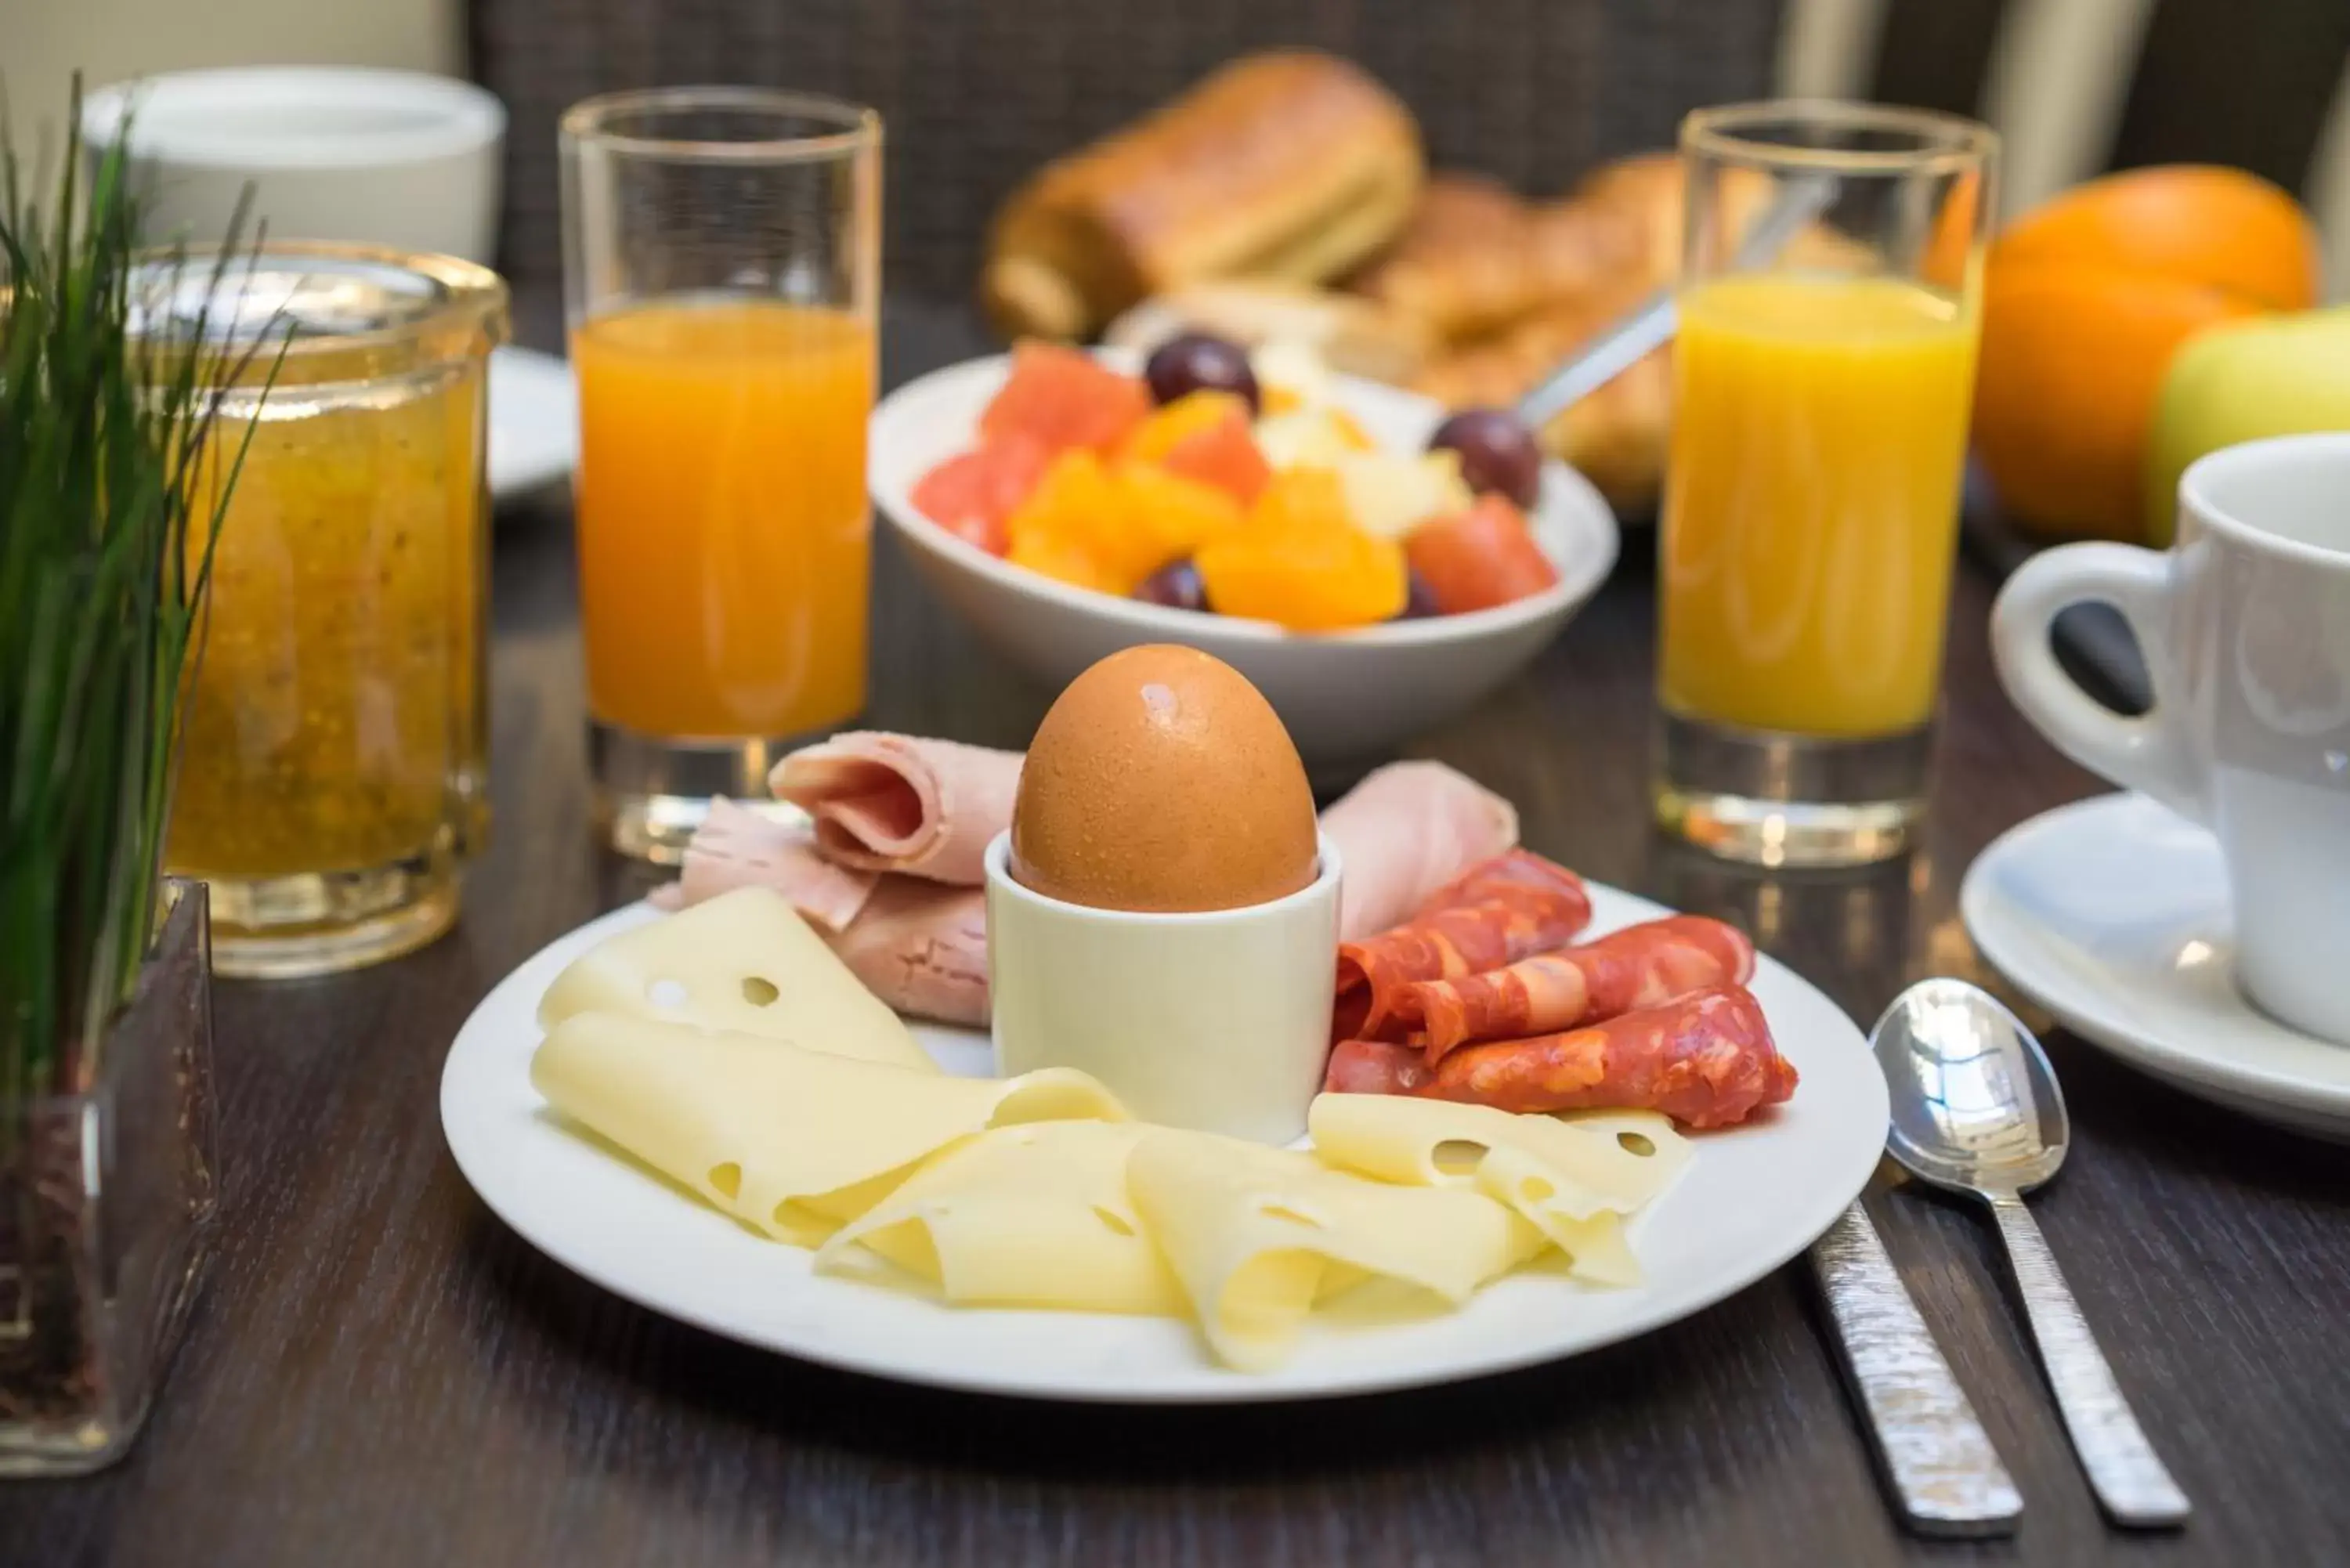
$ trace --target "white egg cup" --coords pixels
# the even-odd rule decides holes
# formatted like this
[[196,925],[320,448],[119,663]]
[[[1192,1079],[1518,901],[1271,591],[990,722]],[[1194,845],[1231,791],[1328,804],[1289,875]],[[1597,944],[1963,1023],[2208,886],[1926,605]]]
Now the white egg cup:
[[993,1037],[1000,1071],[1008,1075],[1048,1066],[1077,1067],[1105,1083],[1139,1119],[1280,1145],[1300,1137],[1329,1051],[1342,867],[1333,845],[1318,837],[1318,875],[1305,888],[1272,901],[1234,909],[1174,913],[1116,911],[1068,903],[1028,888],[1012,877],[1009,832],[997,835],[985,852],[989,962]]

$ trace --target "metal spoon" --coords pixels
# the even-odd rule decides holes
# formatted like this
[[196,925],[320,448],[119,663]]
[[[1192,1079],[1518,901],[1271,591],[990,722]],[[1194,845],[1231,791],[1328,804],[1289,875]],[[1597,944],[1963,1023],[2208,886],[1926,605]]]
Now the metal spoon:
[[2038,1040],[2010,1012],[1982,990],[1961,981],[1934,978],[1910,987],[1898,998],[1872,1031],[1871,1044],[1891,1091],[1890,1153],[1909,1173],[1932,1185],[1984,1199],[1997,1222],[2056,1402],[2094,1492],[2113,1522],[2135,1528],[2183,1523],[2191,1507],[2154,1451],[2133,1414],[2021,1195],[2054,1178],[2066,1153],[2070,1127],[2061,1091]]

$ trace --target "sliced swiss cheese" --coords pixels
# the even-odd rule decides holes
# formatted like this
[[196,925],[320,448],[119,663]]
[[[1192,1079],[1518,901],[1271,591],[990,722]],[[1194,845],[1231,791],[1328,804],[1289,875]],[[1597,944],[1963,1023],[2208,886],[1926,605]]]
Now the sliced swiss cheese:
[[575,961],[557,976],[540,1001],[537,1022],[546,1030],[581,1013],[599,1012],[677,1023],[787,1041],[806,1049],[933,1073],[937,1070],[896,1014],[864,986],[780,895],[765,888],[747,887],[726,893],[659,921],[610,938]]
[[1137,1143],[1128,1165],[1133,1203],[1182,1287],[1207,1343],[1221,1360],[1241,1370],[1266,1371],[1287,1357],[1315,1302],[1368,1277],[1402,1282],[1457,1306],[1484,1282],[1544,1249],[1544,1234],[1501,1204],[1466,1187],[1399,1187],[1333,1169],[1307,1153],[1277,1149],[1210,1134],[1153,1128]]
[[744,1222],[774,1237],[811,1246],[884,1198],[918,1163],[962,1138],[994,1126],[1063,1118],[1125,1121],[1127,1114],[1107,1089],[1083,1073],[1055,1067],[1002,1081],[967,1079],[803,1049],[780,1040],[590,1012],[566,1018],[552,1029],[533,1057],[531,1082],[556,1108]]
[[1137,1123],[1050,1121],[994,1127],[944,1150],[921,1166],[886,1199],[833,1236],[817,1253],[817,1268],[873,1278],[860,1264],[859,1251],[882,1257],[952,1303],[1182,1316],[1183,1298],[1129,1199],[1127,1177],[1129,1151],[1151,1128]]
[[1581,1112],[1563,1116],[1519,1115],[1486,1106],[1394,1096],[1325,1094],[1312,1103],[1307,1125],[1318,1156],[1326,1163],[1383,1180],[1427,1187],[1471,1186],[1509,1207],[1537,1227],[1567,1255],[1573,1274],[1598,1284],[1632,1285],[1643,1277],[1623,1232],[1623,1220],[1656,1198],[1688,1162],[1691,1147],[1661,1114],[1636,1110]]

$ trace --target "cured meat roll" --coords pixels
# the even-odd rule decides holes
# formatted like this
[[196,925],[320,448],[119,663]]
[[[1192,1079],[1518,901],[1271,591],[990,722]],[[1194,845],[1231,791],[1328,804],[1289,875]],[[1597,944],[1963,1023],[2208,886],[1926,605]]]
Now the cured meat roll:
[[1405,985],[1395,1001],[1395,1022],[1424,1048],[1431,1064],[1465,1042],[1510,1039],[1549,1033],[1659,1004],[1702,988],[1743,984],[1754,971],[1754,947],[1738,929],[1716,919],[1686,914],[1631,926],[1587,943],[1535,955],[1488,972]]
[[1024,756],[1020,753],[890,732],[852,731],[794,752],[776,764],[768,780],[774,794],[807,811],[815,822],[816,847],[827,860],[854,869],[905,873],[954,885],[977,886],[984,882],[983,857],[988,842],[1009,824]]
[[1413,1047],[1375,1041],[1345,1041],[1333,1054],[1325,1085],[1335,1092],[1410,1094],[1533,1114],[1591,1108],[1652,1109],[1698,1129],[1741,1123],[1760,1107],[1786,1101],[1796,1088],[1797,1072],[1776,1049],[1758,1002],[1742,986],[1711,989],[1565,1033],[1465,1046],[1431,1066]]
[[1409,921],[1377,937],[1339,945],[1336,1038],[1375,1037],[1391,1014],[1401,989],[1412,982],[1471,975],[1564,945],[1590,922],[1591,906],[1585,885],[1575,874],[1521,847],[1474,866],[1436,893]]

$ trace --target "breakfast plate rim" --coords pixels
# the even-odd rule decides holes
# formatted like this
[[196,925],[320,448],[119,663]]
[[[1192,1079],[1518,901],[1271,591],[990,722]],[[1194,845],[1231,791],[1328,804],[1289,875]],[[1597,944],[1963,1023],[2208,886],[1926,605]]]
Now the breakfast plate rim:
[[[2249,1115],[2338,1138],[2350,1137],[2350,1047],[2334,1045],[2273,1020],[2229,986],[2230,1051],[2249,1045],[2252,1058],[2224,1054],[2218,1041],[2196,1044],[2202,1021],[2182,1017],[2177,1032],[2132,1014],[2168,1011],[2158,992],[2126,1002],[2122,991],[2137,971],[2089,950],[2074,937],[2074,929],[2033,914],[2008,887],[2007,877],[2065,836],[2109,832],[2116,816],[2165,810],[2143,795],[2125,791],[2093,795],[2035,815],[2002,833],[1979,854],[1961,881],[1959,902],[1962,922],[1985,961],[2069,1030],[2124,1062],[2197,1096]],[[2342,1081],[2328,1082],[2261,1058],[2282,1045],[2342,1054]],[[2224,885],[2210,893],[2217,913],[2210,936],[2226,938],[2230,931]]]
[[[1588,478],[1547,455],[1542,464],[1542,496],[1529,519],[1538,545],[1558,572],[1558,580],[1541,592],[1491,608],[1311,634],[1295,633],[1268,621],[1218,614],[1205,617],[1218,636],[1274,645],[1407,647],[1513,630],[1568,613],[1584,603],[1611,572],[1621,551],[1622,524]],[[874,502],[892,527],[913,545],[1008,589],[1178,636],[1201,636],[1203,614],[1098,592],[1058,581],[996,556],[925,516],[910,501],[920,463],[884,464],[884,455],[899,445],[901,427],[931,424],[925,402],[949,400],[980,401],[982,387],[1008,376],[1011,355],[1002,352],[972,358],[931,370],[897,387],[877,402],[872,418],[868,482]],[[1333,371],[1331,380],[1342,405],[1388,409],[1393,416],[1433,425],[1443,413],[1440,404],[1409,390]],[[1125,350],[1102,349],[1095,357],[1131,371],[1139,358]]]
[[[608,1293],[707,1332],[814,1364],[905,1384],[988,1395],[1126,1406],[1271,1403],[1368,1395],[1498,1375],[1560,1360],[1664,1327],[1713,1305],[1771,1274],[1814,1241],[1857,1197],[1877,1164],[1886,1122],[1886,1088],[1858,1028],[1824,992],[1765,956],[1752,983],[1786,1052],[1805,1075],[1795,1103],[1759,1124],[1697,1137],[1697,1159],[1656,1207],[1679,1222],[1711,1223],[1723,1240],[1691,1277],[1657,1278],[1630,1293],[1586,1291],[1559,1278],[1500,1280],[1438,1325],[1460,1323],[1507,1294],[1495,1321],[1559,1323],[1557,1330],[1497,1343],[1478,1335],[1466,1352],[1411,1354],[1421,1323],[1374,1332],[1404,1336],[1392,1355],[1349,1338],[1337,1356],[1301,1357],[1272,1374],[1246,1375],[1214,1366],[1185,1324],[1180,1366],[1165,1347],[1170,1320],[952,1308],[799,1269],[785,1291],[804,1317],[783,1328],[754,1320],[768,1303],[714,1300],[669,1273],[624,1262],[605,1236],[611,1211],[589,1214],[547,1162],[592,1176],[569,1149],[634,1182],[643,1197],[681,1206],[710,1238],[695,1259],[717,1262],[710,1248],[740,1244],[764,1258],[809,1254],[761,1239],[557,1125],[526,1083],[536,1001],[556,971],[603,938],[658,917],[641,901],[608,912],[552,940],[497,982],[460,1028],[443,1064],[440,1099],[444,1136],[461,1175],[500,1221],[548,1257]],[[1090,1368],[1041,1370],[991,1354],[991,1323],[1080,1324],[1101,1334],[1131,1334],[1138,1348]],[[1666,909],[1594,882],[1595,930],[1669,913]],[[922,1319],[893,1351],[868,1344],[883,1302]],[[1699,1180],[1714,1141],[1724,1143],[1742,1172]],[[1769,1197],[1756,1184],[1781,1181],[1791,1157],[1816,1179]],[[1754,1206],[1734,1223],[1714,1211],[1722,1201]],[[1572,1308],[1595,1302],[1607,1321],[1586,1324]],[[941,1341],[970,1343],[961,1361],[939,1353]],[[1650,1214],[1636,1221],[1635,1242],[1649,1233]]]

